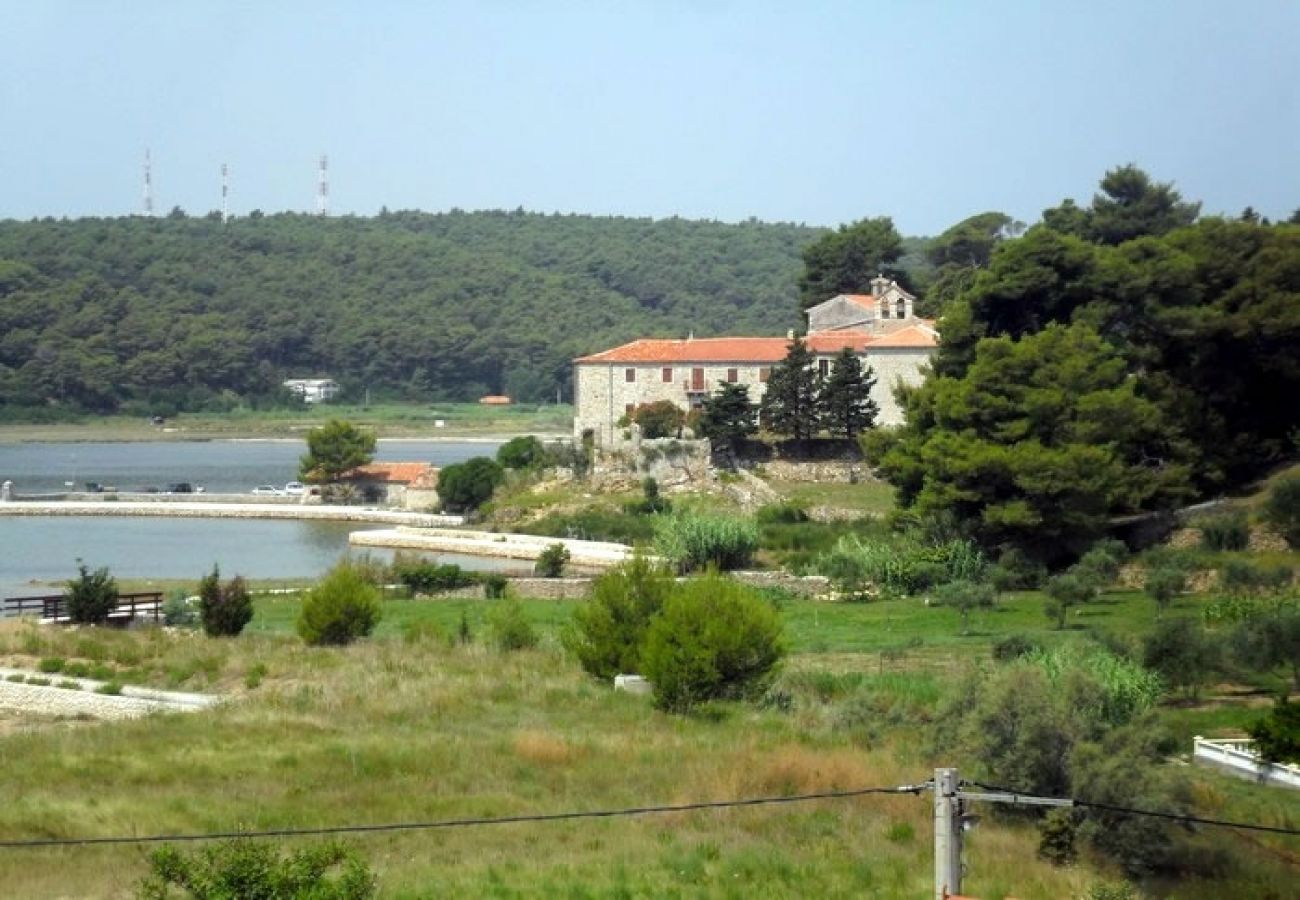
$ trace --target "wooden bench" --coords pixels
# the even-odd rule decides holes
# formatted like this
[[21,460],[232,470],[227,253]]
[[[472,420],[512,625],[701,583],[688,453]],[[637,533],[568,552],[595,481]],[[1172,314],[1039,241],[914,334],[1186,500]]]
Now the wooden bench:
[[[108,624],[125,625],[138,619],[147,619],[159,625],[162,619],[163,594],[159,592],[120,593],[115,607],[108,617]],[[66,597],[61,594],[31,597],[5,598],[3,603],[6,616],[38,615],[42,620],[60,624],[71,624],[71,619],[67,611]]]

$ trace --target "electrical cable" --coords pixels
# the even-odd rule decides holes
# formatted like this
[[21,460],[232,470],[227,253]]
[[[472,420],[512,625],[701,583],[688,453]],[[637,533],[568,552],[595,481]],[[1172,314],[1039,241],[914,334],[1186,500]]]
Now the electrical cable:
[[[1130,815],[1159,818],[1194,825],[1203,825],[1285,835],[1300,835],[1300,828],[1289,828],[1226,820],[1213,819],[1186,814],[1174,813],[1128,807],[1064,797],[1069,800],[1075,807],[1096,809],[1104,811]],[[976,781],[963,779],[960,784],[973,786],[996,792],[1029,797],[1033,795],[1026,792]]]
[[331,826],[312,828],[289,828],[248,831],[173,834],[167,835],[0,840],[0,849],[12,849],[113,844],[135,844],[274,837],[335,835],[340,834],[442,829],[478,826],[618,817],[805,802],[820,800],[852,798],[876,794],[917,794],[930,788],[930,783],[813,793],[778,797],[765,797],[598,810],[441,820],[419,822]]

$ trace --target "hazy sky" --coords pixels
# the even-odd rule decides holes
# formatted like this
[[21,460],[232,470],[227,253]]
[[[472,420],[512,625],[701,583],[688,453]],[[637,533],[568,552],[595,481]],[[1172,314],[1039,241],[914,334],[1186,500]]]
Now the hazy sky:
[[906,234],[935,233],[974,212],[997,208],[1029,221],[1067,195],[1087,201],[1105,169],[1131,160],[1213,211],[1236,213],[1248,204],[1275,218],[1300,206],[1300,3],[1295,0],[1142,0],[1058,2],[742,2],[738,0],[630,2],[265,2],[0,0],[0,217],[116,215],[140,211],[143,150],[152,150],[156,208],[202,213],[219,207],[219,167],[230,163],[232,212],[313,209],[319,154],[330,155],[331,212],[370,214],[381,208],[504,208],[736,220],[751,217],[826,225],[888,213]]

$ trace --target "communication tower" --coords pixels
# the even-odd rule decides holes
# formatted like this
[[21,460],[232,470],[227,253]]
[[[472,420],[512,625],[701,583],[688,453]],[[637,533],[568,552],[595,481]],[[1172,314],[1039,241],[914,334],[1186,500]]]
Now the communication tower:
[[143,210],[143,215],[147,217],[153,217],[154,213],[151,162],[150,151],[146,147],[144,158]]
[[328,180],[327,175],[328,163],[328,159],[326,155],[321,155],[319,162],[319,181],[317,199],[317,214],[321,216],[328,216]]

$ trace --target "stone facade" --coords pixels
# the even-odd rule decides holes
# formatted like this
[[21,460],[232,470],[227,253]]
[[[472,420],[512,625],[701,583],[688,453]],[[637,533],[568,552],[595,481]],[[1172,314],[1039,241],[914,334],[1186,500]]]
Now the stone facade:
[[[770,369],[786,357],[792,334],[785,337],[739,337],[672,340],[643,339],[575,360],[574,439],[588,438],[598,446],[609,448],[622,444],[624,427],[617,424],[638,405],[668,400],[686,411],[699,405],[726,383],[746,385],[752,403],[761,402]],[[809,331],[805,341],[825,375],[834,356],[847,347],[873,368],[877,381],[871,395],[879,407],[878,425],[891,426],[903,423],[903,410],[894,397],[896,386],[919,384],[936,349],[938,336],[931,321],[914,316],[914,298],[894,282],[879,276],[872,281],[874,295],[838,295],[809,310]]]

